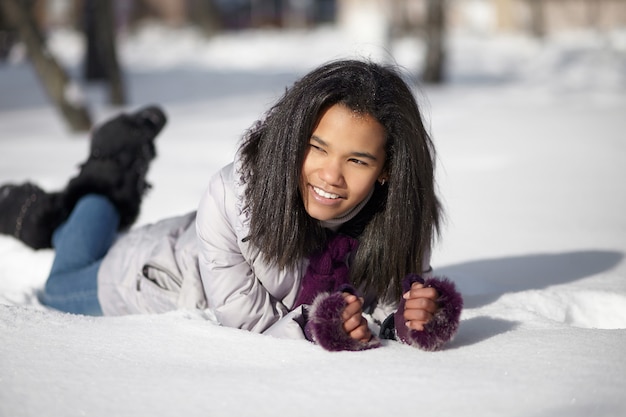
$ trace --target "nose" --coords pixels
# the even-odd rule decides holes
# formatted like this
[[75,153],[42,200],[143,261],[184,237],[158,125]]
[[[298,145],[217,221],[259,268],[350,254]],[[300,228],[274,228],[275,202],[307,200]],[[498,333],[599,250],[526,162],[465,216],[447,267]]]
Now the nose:
[[329,185],[336,186],[341,186],[344,184],[344,180],[342,167],[340,162],[331,158],[327,158],[322,165],[319,170],[319,176],[322,181]]

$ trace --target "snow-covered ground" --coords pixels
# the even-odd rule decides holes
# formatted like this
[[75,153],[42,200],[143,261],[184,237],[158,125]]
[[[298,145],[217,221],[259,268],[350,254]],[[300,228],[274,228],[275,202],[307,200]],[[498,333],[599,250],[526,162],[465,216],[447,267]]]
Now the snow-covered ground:
[[[436,273],[450,276],[464,293],[466,304],[458,337],[442,352],[427,353],[389,341],[381,349],[356,353],[329,353],[307,342],[280,340],[215,325],[204,312],[175,312],[164,315],[94,318],[61,314],[39,305],[36,295],[44,282],[53,257],[52,250],[33,251],[9,237],[0,236],[0,416],[321,416],[626,416],[626,215],[626,35],[622,33],[573,33],[551,37],[543,43],[520,36],[453,36],[450,40],[450,83],[441,87],[421,87],[417,93],[438,149],[438,183],[448,220],[432,257]],[[330,27],[309,32],[249,32],[226,34],[206,43],[191,31],[151,27],[123,39],[120,50],[132,109],[154,102],[163,106],[170,119],[158,142],[159,155],[148,177],[155,186],[144,202],[139,224],[193,210],[210,175],[231,159],[239,137],[294,80],[325,60],[348,56],[386,56],[371,46],[358,44]],[[88,150],[87,134],[70,134],[45,97],[30,66],[14,50],[13,63],[0,65],[0,183],[33,180],[49,190],[62,188]],[[58,57],[78,77],[82,43],[73,33],[55,32],[51,44]],[[420,66],[422,45],[407,39],[394,42],[390,54],[414,76]],[[91,86],[85,93],[98,122],[121,110],[107,106],[105,89]]]

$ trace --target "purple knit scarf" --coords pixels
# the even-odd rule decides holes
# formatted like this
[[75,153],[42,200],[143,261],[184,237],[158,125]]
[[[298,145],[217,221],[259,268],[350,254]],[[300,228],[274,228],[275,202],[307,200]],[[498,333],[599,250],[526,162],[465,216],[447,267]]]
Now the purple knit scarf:
[[350,286],[349,275],[349,270],[346,263],[346,259],[349,253],[357,248],[358,244],[357,240],[345,235],[337,234],[330,239],[325,249],[321,252],[310,257],[308,266],[302,281],[299,294],[294,305],[294,309],[300,305],[305,304],[310,305],[318,294],[325,292],[336,292]]

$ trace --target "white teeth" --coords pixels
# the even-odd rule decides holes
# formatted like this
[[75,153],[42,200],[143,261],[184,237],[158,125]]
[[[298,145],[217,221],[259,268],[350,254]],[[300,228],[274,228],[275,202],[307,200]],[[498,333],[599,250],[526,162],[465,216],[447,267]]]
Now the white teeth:
[[319,195],[325,198],[334,199],[340,198],[339,197],[339,195],[329,193],[317,187],[313,187],[314,191]]

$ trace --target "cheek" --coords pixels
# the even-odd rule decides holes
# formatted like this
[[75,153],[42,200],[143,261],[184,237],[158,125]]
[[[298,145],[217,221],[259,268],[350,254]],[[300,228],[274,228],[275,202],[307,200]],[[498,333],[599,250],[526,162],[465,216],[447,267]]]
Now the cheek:
[[306,182],[316,175],[314,174],[319,170],[323,163],[319,156],[309,152],[305,156],[303,161],[300,176],[301,174],[301,182]]
[[301,187],[304,185],[308,182],[308,174],[310,171],[309,165],[306,164],[306,162],[304,163],[300,171],[300,174],[299,183]]
[[305,191],[306,186],[309,181],[309,176],[312,168],[311,167],[310,159],[306,155],[299,174],[299,186],[301,193],[304,193]]
[[352,184],[352,191],[357,195],[364,198],[371,190],[374,186],[377,177],[370,175],[364,175],[354,175],[351,182]]
[[306,175],[304,174],[308,171],[311,164],[311,157],[310,150],[307,150],[304,155],[302,160],[301,171],[301,175]]

